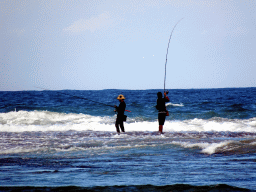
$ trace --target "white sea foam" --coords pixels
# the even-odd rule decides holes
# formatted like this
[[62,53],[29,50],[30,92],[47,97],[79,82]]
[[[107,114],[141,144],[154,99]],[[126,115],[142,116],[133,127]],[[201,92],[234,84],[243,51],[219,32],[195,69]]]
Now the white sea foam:
[[[0,132],[4,132],[47,131],[69,131],[67,130],[86,131],[90,130],[93,131],[115,131],[115,120],[116,116],[104,116],[104,117],[70,113],[71,114],[53,112],[43,111],[34,111],[30,112],[24,111],[17,111],[19,112],[0,113]],[[256,131],[255,126],[256,118],[245,120],[241,120],[235,119],[235,120],[220,118],[215,118],[206,120],[202,119],[196,119],[180,121],[170,120],[167,119],[164,126],[164,132],[221,132],[225,131],[232,132],[248,132],[255,133]],[[127,132],[142,131],[158,131],[158,124],[157,120],[153,121],[148,121],[142,120],[138,121],[134,118],[128,116],[128,120],[125,124],[125,129]]]
[[207,146],[207,147],[202,150],[202,153],[211,154],[213,154],[217,152],[217,150],[226,146],[232,142],[233,141],[223,141],[225,142],[216,143],[212,143]]
[[218,150],[222,151],[222,152],[226,150],[231,150],[229,149],[222,149],[229,145],[232,141],[225,141],[218,143],[210,143],[204,142],[196,143],[184,142],[180,142],[174,141],[171,143],[178,145],[179,145],[185,148],[197,148],[201,149],[201,153],[209,154],[210,155],[215,153],[219,151]]
[[7,154],[22,153],[27,153],[37,151],[34,149],[25,149],[21,147],[18,147],[14,148],[3,150],[0,151],[0,154]]
[[178,107],[182,107],[185,106],[181,103],[179,104],[170,103],[166,103],[166,106],[171,106]]

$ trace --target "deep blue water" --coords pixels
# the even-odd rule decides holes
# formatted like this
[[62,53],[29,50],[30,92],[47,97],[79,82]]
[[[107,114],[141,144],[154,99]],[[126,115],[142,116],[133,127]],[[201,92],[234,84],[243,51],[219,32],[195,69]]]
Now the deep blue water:
[[[180,184],[195,186],[208,186],[222,184],[254,190],[256,189],[256,103],[255,99],[256,88],[227,88],[225,89],[197,89],[169,90],[170,101],[167,105],[170,115],[166,120],[164,127],[164,135],[158,134],[157,111],[155,107],[158,90],[111,90],[81,91],[77,90],[0,92],[0,186],[30,186],[37,187],[76,186],[80,187],[115,186],[138,186],[151,185],[155,187]],[[132,112],[125,112],[128,117],[125,127],[126,133],[120,135],[116,134],[114,124],[116,116],[113,105],[119,105],[116,97],[122,93],[126,98],[126,109]]]
[[[63,113],[80,113],[101,116],[109,116],[113,115],[113,110],[110,106],[117,104],[116,97],[121,93],[126,96],[127,109],[129,108],[132,112],[129,116],[134,117],[138,116],[147,117],[151,120],[155,120],[156,118],[155,112],[156,94],[159,90],[104,90],[92,91],[62,90],[60,91],[28,91],[6,92],[0,92],[1,99],[0,108],[0,112],[9,112],[15,110],[24,110],[28,111],[39,110],[44,110]],[[183,120],[197,118],[208,119],[214,117],[219,117],[233,119],[248,119],[256,116],[255,101],[256,88],[228,88],[224,89],[199,89],[171,90],[168,95],[170,99],[170,103],[183,105],[181,108],[174,105],[170,105],[171,111],[170,119],[177,120]]]

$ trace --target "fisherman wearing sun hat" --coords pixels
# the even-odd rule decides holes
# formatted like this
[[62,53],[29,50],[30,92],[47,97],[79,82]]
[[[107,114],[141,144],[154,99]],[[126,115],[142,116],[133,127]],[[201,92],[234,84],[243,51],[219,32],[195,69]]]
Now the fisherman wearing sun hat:
[[116,127],[117,133],[120,133],[119,127],[120,125],[120,127],[123,133],[124,131],[125,133],[123,122],[126,121],[126,116],[124,114],[124,110],[125,112],[126,105],[124,101],[125,97],[121,94],[116,98],[118,99],[120,103],[118,107],[116,105],[113,107],[117,108],[114,110],[117,112],[117,116],[115,125]]

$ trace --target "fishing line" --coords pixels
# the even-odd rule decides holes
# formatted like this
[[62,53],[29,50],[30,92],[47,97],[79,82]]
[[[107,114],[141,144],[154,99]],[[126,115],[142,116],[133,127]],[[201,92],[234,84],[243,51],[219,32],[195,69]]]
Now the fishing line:
[[173,28],[173,29],[170,36],[168,44],[166,56],[165,69],[164,83],[164,93],[165,91],[166,77],[166,73],[167,59],[168,51],[171,38],[174,30],[177,25],[183,18],[179,20]]
[[[110,105],[100,102],[92,100],[87,98],[81,97],[74,95],[70,95],[72,94],[65,93],[58,91],[57,92],[64,95],[68,95],[68,96],[81,99],[89,101],[103,105],[111,107],[115,107],[111,105]],[[35,87],[43,90],[47,90],[50,91],[50,90],[39,87]],[[130,112],[132,111],[126,110],[124,111]]]
[[[113,107],[114,106],[110,105],[100,102],[92,100],[82,97],[76,96],[77,95],[72,95],[67,93],[63,93],[63,92],[58,91],[56,92],[60,93],[64,95],[68,95],[68,96],[81,99],[86,100],[100,104],[107,106]],[[35,87],[37,88],[48,91],[50,91],[50,90],[39,87]]]

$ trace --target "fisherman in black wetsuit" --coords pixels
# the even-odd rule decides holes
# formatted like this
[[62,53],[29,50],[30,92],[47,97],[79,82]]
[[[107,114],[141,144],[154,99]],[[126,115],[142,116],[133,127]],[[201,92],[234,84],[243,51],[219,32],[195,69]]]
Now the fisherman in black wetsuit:
[[116,126],[117,133],[120,133],[119,126],[119,124],[122,131],[123,132],[125,132],[124,128],[123,121],[126,121],[124,113],[126,106],[125,102],[124,101],[125,97],[122,95],[120,95],[116,98],[118,99],[120,103],[118,107],[115,105],[114,107],[117,109],[115,110],[118,114],[117,115],[115,126]]
[[156,107],[158,111],[158,117],[159,127],[159,131],[162,135],[163,131],[163,127],[165,120],[166,116],[168,116],[169,115],[167,110],[166,109],[165,102],[169,102],[169,98],[167,96],[165,91],[164,96],[165,97],[162,97],[162,93],[160,92],[157,93],[158,98],[157,101],[157,105]]

